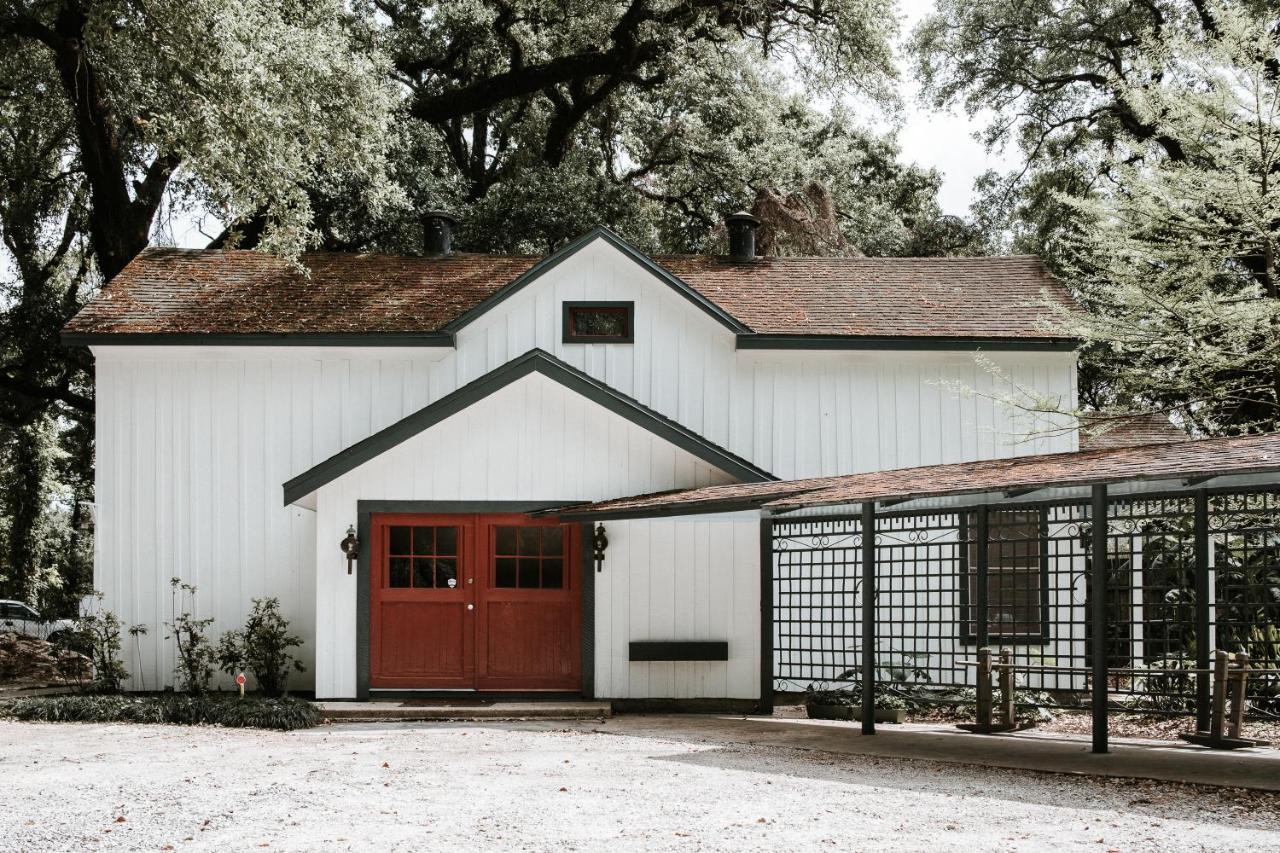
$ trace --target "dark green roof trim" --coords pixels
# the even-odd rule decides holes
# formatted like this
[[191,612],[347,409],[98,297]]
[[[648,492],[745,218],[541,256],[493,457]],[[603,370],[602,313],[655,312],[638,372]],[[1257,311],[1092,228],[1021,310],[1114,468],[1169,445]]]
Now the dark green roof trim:
[[1026,351],[1073,351],[1080,345],[1078,340],[1067,338],[983,338],[959,336],[863,336],[747,333],[737,335],[737,349],[851,350],[943,351],[947,350]]
[[492,371],[342,451],[283,484],[284,504],[289,505],[335,479],[510,384],[532,373],[539,373],[653,433],[743,482],[773,481],[778,478],[753,464],[540,349],[534,349]]
[[557,266],[561,263],[598,238],[606,241],[647,271],[671,287],[707,314],[735,333],[748,333],[750,329],[685,282],[667,270],[608,228],[602,226],[594,229],[543,259],[506,285],[444,326],[444,332],[455,333],[494,307]]
[[62,333],[61,343],[67,347],[103,345],[125,346],[148,345],[196,346],[200,345],[223,346],[346,346],[369,347],[454,347],[454,339],[450,333],[436,332],[271,333]]

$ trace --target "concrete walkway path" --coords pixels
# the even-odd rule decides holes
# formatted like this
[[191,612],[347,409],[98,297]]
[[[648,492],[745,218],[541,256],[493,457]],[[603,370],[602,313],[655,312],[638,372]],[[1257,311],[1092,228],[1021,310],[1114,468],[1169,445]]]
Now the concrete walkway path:
[[448,700],[378,700],[374,701],[321,701],[316,703],[326,719],[337,721],[402,721],[555,719],[559,720],[608,718],[611,714],[610,702],[572,701],[532,701],[524,702],[500,701],[452,702]]
[[1088,738],[1055,734],[1036,734],[1034,730],[1002,735],[975,735],[940,725],[908,724],[879,726],[876,736],[863,736],[857,723],[765,717],[737,717],[706,715],[645,716],[624,714],[595,726],[595,732],[678,739],[698,738],[708,742],[758,744],[829,752],[937,761],[1068,774],[1137,778],[1280,792],[1280,749],[1256,748],[1224,752],[1176,742],[1112,739],[1110,754],[1093,755]]

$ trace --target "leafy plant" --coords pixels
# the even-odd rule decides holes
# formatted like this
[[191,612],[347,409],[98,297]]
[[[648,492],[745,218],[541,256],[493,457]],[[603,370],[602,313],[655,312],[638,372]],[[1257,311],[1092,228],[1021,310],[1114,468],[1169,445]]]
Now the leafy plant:
[[300,646],[302,641],[298,636],[288,633],[288,621],[281,615],[277,597],[253,599],[253,606],[243,630],[234,630],[224,633],[217,652],[219,667],[230,676],[243,671],[251,672],[260,689],[268,696],[276,697],[285,694],[289,672],[305,672],[305,666],[288,650]]
[[130,675],[120,658],[122,632],[126,630],[133,636],[146,632],[146,625],[135,625],[125,629],[121,621],[115,613],[100,606],[104,595],[95,591],[94,596],[99,603],[90,614],[78,620],[74,629],[63,634],[56,645],[61,649],[81,654],[89,659],[92,670],[92,680],[82,686],[99,693],[116,693],[120,691],[122,684]]
[[[177,660],[174,671],[182,681],[188,693],[199,696],[207,692],[214,668],[215,652],[205,633],[213,619],[197,619],[185,608],[194,607],[197,588],[176,578],[171,578],[173,620],[165,624],[170,631],[169,638],[174,639],[177,647]],[[177,614],[179,600],[184,605],[182,614]]]

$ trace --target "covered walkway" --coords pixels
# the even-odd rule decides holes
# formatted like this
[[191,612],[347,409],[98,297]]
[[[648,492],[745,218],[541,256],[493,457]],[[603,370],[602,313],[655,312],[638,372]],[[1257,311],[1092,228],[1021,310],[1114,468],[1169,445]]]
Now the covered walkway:
[[[1092,751],[1108,752],[1107,714],[1120,700],[1155,699],[1165,713],[1193,713],[1200,732],[1222,722],[1223,705],[1214,692],[1215,649],[1252,656],[1250,700],[1268,713],[1280,712],[1280,433],[980,461],[804,480],[715,486],[613,500],[559,510],[562,517],[604,523],[610,519],[754,510],[761,512],[762,637],[772,638],[761,659],[762,695],[771,696],[779,673],[777,651],[814,683],[858,686],[864,707],[875,706],[878,683],[891,679],[907,687],[977,687],[979,706],[991,683],[976,677],[972,659],[991,647],[1007,648],[1020,687],[1030,687],[1068,706],[1086,699],[1093,716]],[[876,733],[872,714],[863,714],[863,734]]]

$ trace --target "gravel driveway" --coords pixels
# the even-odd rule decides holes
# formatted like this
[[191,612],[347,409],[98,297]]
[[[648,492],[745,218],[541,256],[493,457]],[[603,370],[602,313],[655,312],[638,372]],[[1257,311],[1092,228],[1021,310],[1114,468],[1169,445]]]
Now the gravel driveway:
[[347,725],[290,733],[179,727],[2,722],[0,737],[0,849],[30,851],[104,849],[155,850],[733,850],[896,850],[1280,851],[1280,796],[1146,782],[1070,777],[758,746],[711,743],[669,732],[660,737],[605,724],[538,723]]

